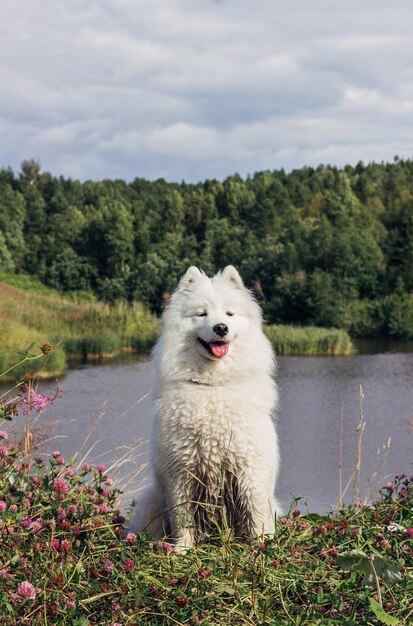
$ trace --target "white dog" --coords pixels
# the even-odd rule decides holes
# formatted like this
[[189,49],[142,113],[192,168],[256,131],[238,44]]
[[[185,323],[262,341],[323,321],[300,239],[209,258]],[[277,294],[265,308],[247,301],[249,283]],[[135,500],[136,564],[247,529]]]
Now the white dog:
[[154,488],[138,503],[133,526],[136,531],[145,527],[156,536],[168,534],[175,538],[177,551],[192,547],[198,538],[216,528],[216,523],[226,521],[239,537],[274,532],[274,518],[279,509],[274,494],[279,462],[278,447],[273,415],[277,402],[277,389],[273,378],[275,366],[271,347],[262,330],[261,310],[243,283],[235,267],[229,266],[211,279],[195,267],[190,267],[181,280],[163,316],[163,332],[153,351],[159,387],[155,403],[156,415],[153,449]]

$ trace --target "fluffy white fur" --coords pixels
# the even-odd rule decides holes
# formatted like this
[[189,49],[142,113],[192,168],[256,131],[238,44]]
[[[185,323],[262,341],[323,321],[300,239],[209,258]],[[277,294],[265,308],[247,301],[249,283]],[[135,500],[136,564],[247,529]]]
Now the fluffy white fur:
[[274,494],[279,462],[278,446],[273,414],[277,403],[277,391],[274,379],[274,358],[270,344],[262,331],[261,309],[244,286],[236,269],[229,266],[210,279],[196,267],[190,267],[181,280],[163,316],[163,331],[153,353],[157,374],[156,414],[153,447],[154,486],[138,502],[133,526],[136,531],[146,527],[153,535],[169,535],[176,539],[176,550],[185,550],[205,533],[214,529],[214,520],[226,520],[239,536],[272,533],[274,529],[274,517],[279,509]]

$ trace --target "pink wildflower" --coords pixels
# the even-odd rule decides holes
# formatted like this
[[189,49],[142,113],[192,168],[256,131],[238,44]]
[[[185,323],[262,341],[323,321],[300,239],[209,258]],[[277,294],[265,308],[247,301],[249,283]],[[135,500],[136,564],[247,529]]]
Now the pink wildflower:
[[133,545],[135,543],[136,539],[136,534],[134,533],[128,533],[126,537],[126,541],[129,545]]
[[37,518],[37,519],[31,522],[30,527],[32,529],[36,532],[40,531],[40,530],[43,526],[43,522],[42,518]]
[[206,578],[212,575],[212,570],[210,569],[202,569],[198,571],[200,578]]
[[10,507],[10,510],[14,512],[17,512],[18,510],[18,506],[16,504],[12,504]]
[[60,455],[61,454],[60,451],[57,450],[53,452],[51,456],[55,458],[58,458]]
[[0,570],[0,579],[6,580],[10,580],[13,578],[13,574],[10,573],[10,566],[6,566],[1,569]]
[[131,559],[127,558],[124,563],[122,567],[122,570],[126,572],[130,572],[134,570],[135,568],[135,562]]
[[51,545],[54,550],[59,550],[60,544],[60,543],[59,539],[55,538],[53,538],[51,542]]
[[61,392],[61,387],[59,381],[56,381],[57,383],[55,391],[49,396],[44,394],[36,393],[36,390],[26,384],[22,385],[19,389],[20,400],[17,402],[17,406],[21,407],[24,415],[28,415],[34,412],[40,413],[44,411],[47,405],[55,400]]
[[0,455],[2,455],[6,456],[8,453],[8,448],[5,446],[0,446]]
[[7,507],[7,503],[3,500],[0,500],[0,511],[4,511]]
[[113,571],[115,567],[115,564],[109,559],[104,559],[103,564],[104,569],[108,572]]
[[70,484],[64,479],[59,477],[54,479],[53,486],[54,490],[57,495],[59,499],[63,499],[65,495],[69,494],[70,488]]
[[2,439],[7,440],[8,438],[8,433],[5,431],[0,431],[0,439]]
[[58,507],[57,512],[58,517],[60,521],[65,519],[67,514],[65,509],[62,507]]
[[35,599],[36,593],[36,591],[32,583],[31,583],[27,581],[22,581],[18,586],[18,595],[22,598],[26,598],[31,600]]
[[413,538],[413,528],[411,527],[410,527],[406,529],[406,533],[409,538]]
[[82,466],[82,470],[85,472],[89,472],[90,468],[90,464],[88,463],[84,463]]
[[72,550],[72,543],[68,540],[65,539],[61,541],[61,550],[65,552],[68,552]]
[[68,600],[66,604],[67,609],[70,610],[74,610],[76,607],[76,603],[72,600]]
[[104,473],[106,470],[106,466],[103,464],[101,464],[97,466],[97,470],[101,473]]

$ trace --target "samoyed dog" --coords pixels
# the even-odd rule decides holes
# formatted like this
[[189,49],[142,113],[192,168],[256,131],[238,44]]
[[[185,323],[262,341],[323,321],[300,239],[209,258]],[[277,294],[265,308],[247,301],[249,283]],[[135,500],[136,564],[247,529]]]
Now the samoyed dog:
[[156,410],[152,455],[154,484],[137,503],[133,530],[145,529],[158,537],[166,535],[175,539],[177,551],[185,551],[204,535],[217,530],[217,524],[226,524],[240,537],[273,533],[275,516],[280,510],[274,494],[279,463],[278,446],[274,418],[277,401],[277,389],[274,380],[275,361],[270,344],[263,333],[261,310],[234,267],[228,266],[210,279],[196,267],[190,267],[182,278],[163,315],[163,330],[153,353],[157,375]]

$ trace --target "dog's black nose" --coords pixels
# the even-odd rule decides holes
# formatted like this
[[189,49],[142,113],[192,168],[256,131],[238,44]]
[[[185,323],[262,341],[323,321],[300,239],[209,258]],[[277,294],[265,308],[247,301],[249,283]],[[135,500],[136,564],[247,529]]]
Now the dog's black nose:
[[218,335],[222,337],[226,335],[227,334],[229,330],[227,325],[223,323],[217,323],[213,328],[214,332]]

